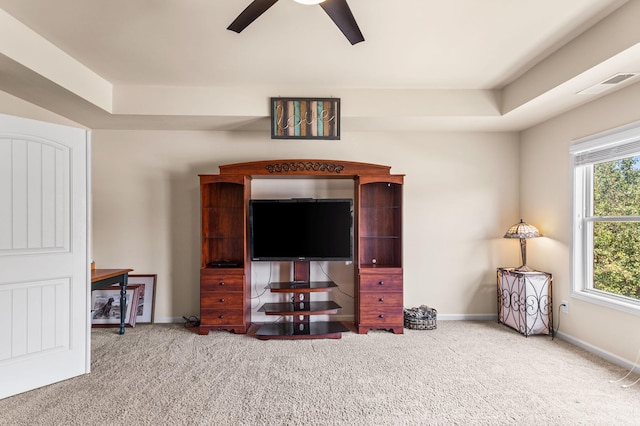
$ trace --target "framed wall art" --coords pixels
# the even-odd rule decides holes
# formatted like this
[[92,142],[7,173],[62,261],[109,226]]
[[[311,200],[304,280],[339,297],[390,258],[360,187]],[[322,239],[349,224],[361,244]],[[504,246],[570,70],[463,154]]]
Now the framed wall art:
[[336,140],[340,139],[340,98],[286,98],[271,98],[271,139],[313,139]]
[[140,292],[137,308],[136,323],[152,323],[154,319],[154,311],[156,287],[157,276],[156,274],[144,275],[134,275],[128,274],[128,285],[142,285],[145,290]]

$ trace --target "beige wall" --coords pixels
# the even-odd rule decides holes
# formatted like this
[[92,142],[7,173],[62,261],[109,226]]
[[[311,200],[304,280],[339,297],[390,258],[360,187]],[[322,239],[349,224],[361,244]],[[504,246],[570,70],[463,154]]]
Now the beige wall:
[[570,297],[571,177],[569,158],[569,146],[572,140],[640,120],[640,110],[637,103],[640,98],[640,84],[635,84],[528,130],[521,134],[521,211],[526,220],[539,227],[546,237],[530,241],[528,258],[536,267],[553,273],[555,314],[561,300],[569,301],[569,314],[559,314],[560,333],[571,338],[574,342],[593,349],[605,356],[633,361],[640,345],[640,337],[637,331],[640,327],[640,316],[620,312]]
[[[495,267],[519,264],[518,242],[500,238],[507,227],[521,218],[539,227],[545,236],[528,242],[528,264],[553,273],[556,321],[563,336],[608,357],[631,363],[640,344],[636,331],[640,325],[640,317],[611,310],[570,297],[569,284],[570,198],[571,194],[568,147],[571,140],[640,120],[640,110],[636,109],[640,86],[636,84],[523,132],[518,143],[518,135],[506,133],[351,133],[343,131],[342,141],[271,141],[267,135],[256,133],[138,131],[93,131],[93,211],[94,257],[100,267],[127,266],[141,274],[158,273],[156,318],[163,322],[198,313],[199,219],[198,173],[216,173],[219,164],[268,159],[301,157],[351,160],[391,165],[393,173],[406,174],[404,225],[405,307],[427,303],[438,309],[440,318],[472,318],[495,317]],[[0,91],[0,112],[68,125],[75,123]],[[353,285],[348,265],[330,265],[328,271],[348,294]],[[266,278],[265,265],[254,266],[255,294],[262,292]],[[339,293],[334,295],[345,307],[346,316],[352,313],[348,297]],[[557,315],[559,301],[569,300],[569,314]],[[260,182],[258,191],[270,192]],[[266,299],[254,300],[254,309]],[[323,193],[312,187],[310,193]]]
[[[199,198],[198,173],[217,173],[219,164],[279,158],[318,158],[357,161],[390,165],[393,173],[405,174],[404,227],[405,306],[428,304],[437,308],[441,317],[476,318],[496,317],[495,270],[497,266],[514,265],[519,261],[517,243],[501,238],[507,227],[518,220],[518,135],[506,133],[369,134],[344,132],[341,141],[272,141],[267,134],[182,131],[97,131],[93,133],[93,219],[94,257],[98,267],[132,267],[137,274],[158,273],[158,290],[155,317],[163,322],[199,313]],[[252,273],[258,285],[253,294],[261,293],[269,277],[264,265],[257,265]],[[330,269],[348,294],[352,289],[353,278],[335,265]],[[342,294],[335,294],[338,303],[349,304],[351,300]],[[346,315],[352,312],[351,306],[344,306]]]

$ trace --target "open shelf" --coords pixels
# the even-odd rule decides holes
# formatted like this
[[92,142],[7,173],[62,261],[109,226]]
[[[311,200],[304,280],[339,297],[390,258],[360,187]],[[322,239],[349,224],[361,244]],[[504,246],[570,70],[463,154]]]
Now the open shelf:
[[289,293],[296,292],[300,293],[323,292],[327,292],[338,286],[330,281],[312,281],[310,282],[272,282],[269,286],[270,291],[274,293]]
[[333,301],[316,301],[314,302],[298,302],[266,303],[258,309],[259,312],[263,312],[267,315],[310,315],[335,314],[342,307]]
[[273,323],[262,324],[256,332],[255,337],[262,340],[273,339],[312,339],[325,338],[340,339],[343,332],[350,331],[348,327],[339,322],[313,322],[306,324],[297,324],[290,322],[277,322]]
[[258,330],[256,337],[264,340],[271,339],[296,339],[327,338],[340,339],[340,334],[346,328],[340,322],[315,322],[310,319],[315,315],[332,315],[337,313],[342,307],[333,301],[310,301],[311,294],[321,292],[328,292],[337,287],[333,281],[310,281],[310,261],[294,261],[293,276],[293,281],[269,283],[270,292],[282,294],[286,293],[291,294],[290,302],[266,303],[257,310],[268,315],[291,317],[289,321],[266,324]]

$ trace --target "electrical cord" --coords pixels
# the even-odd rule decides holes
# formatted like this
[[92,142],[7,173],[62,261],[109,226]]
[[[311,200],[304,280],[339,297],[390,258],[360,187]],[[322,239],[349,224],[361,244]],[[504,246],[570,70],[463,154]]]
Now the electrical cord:
[[[267,281],[267,285],[260,294],[258,294],[255,296],[252,295],[250,298],[251,300],[258,299],[258,304],[257,302],[256,307],[260,305],[262,303],[261,302],[260,298],[269,290],[271,282],[272,272],[272,262],[270,262],[269,265],[269,276]],[[252,277],[252,282],[252,286],[256,287],[253,283],[257,283],[257,277]],[[251,293],[253,294],[253,289],[251,289]],[[253,310],[254,306],[252,306]]]
[[566,306],[567,305],[563,303],[559,305],[558,310],[558,324],[556,329],[554,331],[553,327],[553,323],[551,329],[552,335],[552,339],[553,341],[560,328],[561,315],[560,317],[560,315],[562,306]]
[[[627,374],[620,378],[615,380],[609,380],[609,383],[617,383],[626,379],[631,375],[638,365],[638,362],[640,358],[640,347],[637,353],[636,358]],[[560,313],[561,313],[561,309],[564,305],[566,308],[566,304],[563,303],[559,305],[558,314],[558,325],[554,332],[553,327],[552,328],[552,340],[554,339],[560,328],[560,322],[561,318]],[[640,382],[640,377],[630,384],[623,384],[621,388],[627,388],[631,387]]]
[[355,299],[355,296],[349,294],[343,291],[335,280],[327,273],[319,262],[316,263],[324,275],[330,280],[335,283],[336,283],[337,287],[336,287],[339,292],[345,295],[350,298]]
[[252,296],[251,299],[258,299],[267,292],[268,289],[269,291],[269,286],[266,286],[262,292],[261,293],[256,295],[257,296]]
[[188,316],[190,317],[183,316],[183,319],[186,321],[184,325],[187,328],[196,327],[200,325],[200,319],[196,316]]
[[[639,349],[636,358],[628,373],[624,376],[616,380],[609,380],[609,383],[616,383],[626,379],[626,378],[630,376],[635,369],[638,364],[638,360],[640,359],[640,347]],[[622,385],[623,388],[628,388],[633,386],[639,382],[640,382],[640,377],[633,382],[633,383],[625,385]]]

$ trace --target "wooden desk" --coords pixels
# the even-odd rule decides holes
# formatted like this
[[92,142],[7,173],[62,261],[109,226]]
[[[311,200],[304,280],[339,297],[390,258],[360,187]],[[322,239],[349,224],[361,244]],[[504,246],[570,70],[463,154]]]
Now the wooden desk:
[[128,273],[134,270],[132,269],[93,269],[91,272],[91,291],[105,288],[116,284],[120,284],[120,323],[119,334],[124,334],[125,330],[125,316],[126,312],[125,308],[126,302],[126,288],[128,280]]

